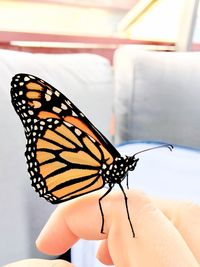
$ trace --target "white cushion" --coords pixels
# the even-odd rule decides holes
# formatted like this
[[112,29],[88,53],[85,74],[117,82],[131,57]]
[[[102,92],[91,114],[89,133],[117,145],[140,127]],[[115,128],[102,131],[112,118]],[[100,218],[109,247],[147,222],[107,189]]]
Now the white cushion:
[[115,102],[116,130],[116,143],[128,140],[151,140],[162,141],[194,147],[200,147],[200,125],[199,121],[200,109],[200,52],[194,52],[181,53],[171,52],[154,52],[137,50],[129,46],[126,46],[119,49],[115,55],[115,83],[116,87]]

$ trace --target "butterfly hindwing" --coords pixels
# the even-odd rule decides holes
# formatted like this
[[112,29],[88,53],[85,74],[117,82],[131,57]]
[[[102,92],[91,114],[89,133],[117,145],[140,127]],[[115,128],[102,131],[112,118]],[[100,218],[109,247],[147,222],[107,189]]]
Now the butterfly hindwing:
[[24,126],[27,140],[26,155],[28,165],[28,169],[32,180],[32,184],[37,192],[48,200],[53,203],[58,203],[98,189],[104,186],[105,182],[101,176],[102,163],[112,164],[113,158],[121,155],[111,144],[93,125],[70,100],[57,90],[47,83],[40,79],[32,75],[24,74],[18,74],[13,77],[11,93],[12,102]]
[[[32,178],[32,184],[40,195],[45,197],[48,200],[54,203],[64,201],[98,189],[102,187],[104,183],[99,173],[102,157],[101,153],[95,155],[89,151],[86,145],[87,143],[91,143],[98,152],[98,144],[90,139],[86,134],[82,133],[81,139],[77,128],[72,125],[69,125],[55,119],[49,121],[51,122],[46,121],[45,131],[38,134],[37,142],[31,142],[35,139],[32,133],[28,139],[26,154],[26,156],[29,168],[29,172]],[[69,139],[65,137],[64,133],[68,133]]]

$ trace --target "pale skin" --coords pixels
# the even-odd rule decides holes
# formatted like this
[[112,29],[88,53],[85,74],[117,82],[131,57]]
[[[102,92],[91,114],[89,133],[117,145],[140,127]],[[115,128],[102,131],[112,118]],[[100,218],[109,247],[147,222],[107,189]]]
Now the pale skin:
[[[101,221],[101,217],[98,205],[98,200],[104,191],[100,190],[99,192],[90,194],[62,204],[53,213],[37,239],[36,244],[39,250],[47,254],[54,255],[62,254],[81,238],[89,240],[102,240],[97,253],[97,257],[102,263],[119,267],[200,267],[200,206],[191,203],[170,201],[150,198],[142,193],[134,190],[127,190],[129,210],[136,237],[133,238],[129,223],[127,217],[123,196],[121,192],[111,192],[102,202],[105,219],[104,234],[100,234]],[[35,259],[29,259],[9,264],[3,267],[74,267],[74,265],[61,260],[54,261]]]

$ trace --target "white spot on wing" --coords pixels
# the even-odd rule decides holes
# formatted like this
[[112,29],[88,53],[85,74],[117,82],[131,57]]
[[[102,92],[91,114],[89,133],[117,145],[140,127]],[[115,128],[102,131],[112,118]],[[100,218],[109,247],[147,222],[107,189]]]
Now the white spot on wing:
[[66,104],[70,106],[71,108],[71,102],[69,100],[65,100]]
[[35,113],[31,110],[28,110],[29,115],[33,115]]
[[46,101],[50,101],[51,100],[51,96],[47,94],[45,94],[45,97]]
[[62,110],[61,109],[57,107],[53,107],[52,110],[57,113],[60,113]]
[[25,78],[24,76],[24,81],[29,81],[30,79],[27,75]]
[[58,98],[60,96],[60,92],[56,91],[55,90],[55,94]]
[[67,110],[67,106],[63,103],[62,102],[61,107],[63,110]]
[[107,165],[106,167],[106,164],[103,164],[102,167],[102,169],[106,169]]
[[69,127],[72,127],[73,125],[69,123],[64,121],[64,124]]
[[78,129],[76,127],[75,132],[78,136],[80,136],[82,132]]
[[47,94],[52,95],[52,91],[48,89],[47,92]]
[[31,75],[27,76],[31,79],[35,79],[35,77]]
[[73,117],[77,117],[77,114],[73,111],[72,110],[72,115]]

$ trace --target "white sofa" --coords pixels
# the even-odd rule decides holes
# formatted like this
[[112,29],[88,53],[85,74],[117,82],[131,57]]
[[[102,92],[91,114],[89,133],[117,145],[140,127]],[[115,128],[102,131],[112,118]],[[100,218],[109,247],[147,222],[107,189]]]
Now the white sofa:
[[167,142],[196,148],[200,148],[200,52],[173,52],[153,52],[136,50],[133,46],[125,46],[117,50],[114,60],[115,80],[115,105],[116,127],[116,142],[120,143],[127,140],[149,140]]
[[[0,145],[1,149],[0,172],[0,185],[2,190],[0,196],[0,210],[1,214],[0,227],[0,265],[26,257],[45,257],[37,252],[34,246],[34,242],[41,228],[54,208],[54,206],[39,198],[30,185],[24,157],[25,141],[22,125],[13,108],[10,101],[10,82],[13,75],[20,72],[30,73],[42,78],[66,94],[91,120],[105,135],[109,138],[109,126],[113,106],[116,119],[116,144],[132,139],[168,142],[191,147],[200,148],[200,125],[199,121],[200,109],[200,93],[199,89],[200,81],[200,53],[174,53],[141,51],[129,46],[125,46],[116,51],[114,61],[114,84],[112,68],[107,60],[101,57],[87,54],[56,55],[33,54],[0,50],[0,69],[1,77],[0,90],[1,94],[0,101]],[[176,195],[176,183],[171,183],[177,176],[173,177],[174,169],[179,174],[177,183],[184,179],[191,169],[195,170],[194,177],[189,181],[196,181],[195,187],[198,188],[198,181],[200,169],[196,163],[200,156],[197,151],[197,157],[189,154],[190,162],[184,152],[173,154],[173,165],[169,156],[155,157],[151,153],[146,156],[148,163],[141,173],[141,169],[136,170],[137,179],[136,186],[146,192],[154,194],[161,192],[166,192],[165,198]],[[103,266],[93,258],[96,247],[92,241],[79,242],[72,251],[73,260],[79,267],[94,266]],[[169,184],[169,190],[160,190],[160,180],[153,179],[157,169],[155,164],[159,159],[159,166],[171,167],[171,172],[167,174],[166,169],[162,170],[166,174],[163,181]],[[124,152],[131,154],[141,148],[137,146],[129,145],[126,149],[120,148]],[[135,187],[134,179],[130,179],[130,186]],[[139,179],[141,176],[145,178],[145,171],[150,179]],[[159,177],[163,176],[161,167],[159,167]],[[170,186],[175,186],[171,195]],[[187,182],[183,188],[189,187]],[[180,166],[184,167],[180,173]],[[149,167],[152,171],[149,176]]]

